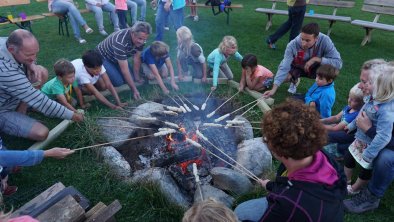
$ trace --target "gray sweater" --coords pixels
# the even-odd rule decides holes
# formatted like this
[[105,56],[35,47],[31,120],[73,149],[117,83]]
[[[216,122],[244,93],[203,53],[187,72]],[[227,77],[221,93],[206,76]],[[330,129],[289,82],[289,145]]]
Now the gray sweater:
[[[342,60],[339,53],[331,40],[328,36],[322,33],[319,33],[318,40],[313,47],[305,51],[304,57],[304,61],[308,61],[313,55],[314,50],[316,56],[322,59],[321,64],[329,64],[337,68],[337,69],[341,69],[342,65]],[[279,65],[278,70],[275,76],[274,83],[275,85],[280,86],[284,81],[291,68],[292,61],[296,56],[298,51],[302,50],[301,39],[300,35],[299,35],[288,44],[285,51],[284,57]]]
[[6,47],[6,42],[7,38],[2,37],[0,40],[0,115],[5,112],[14,111],[22,100],[23,101],[33,108],[50,117],[56,117],[64,119],[72,119],[73,112],[60,104],[50,99],[40,91],[33,87],[24,72],[23,65],[18,63],[13,57]]

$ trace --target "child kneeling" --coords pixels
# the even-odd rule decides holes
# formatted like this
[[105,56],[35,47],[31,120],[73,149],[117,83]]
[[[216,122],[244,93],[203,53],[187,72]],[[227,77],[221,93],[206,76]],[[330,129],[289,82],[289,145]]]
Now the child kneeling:
[[260,91],[268,89],[272,84],[273,80],[273,73],[269,70],[263,66],[257,64],[257,58],[255,55],[251,54],[247,54],[242,60],[241,64],[242,68],[242,74],[240,83],[239,87],[239,91],[243,91],[246,85],[250,90],[253,90]]

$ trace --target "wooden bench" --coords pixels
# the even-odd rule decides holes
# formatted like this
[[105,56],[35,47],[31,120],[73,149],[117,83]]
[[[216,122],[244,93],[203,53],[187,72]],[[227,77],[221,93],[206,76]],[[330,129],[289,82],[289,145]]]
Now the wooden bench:
[[[243,5],[241,4],[231,4],[231,6],[225,6],[226,9],[232,9],[230,10],[226,10],[222,13],[225,13],[227,16],[226,23],[229,24],[230,15],[230,11],[234,8],[243,8]],[[215,16],[214,10],[218,9],[218,6],[214,6],[202,4],[196,3],[198,4],[192,5],[189,4],[185,6],[189,7],[194,6],[202,8],[211,8]]]
[[[338,8],[350,8],[355,6],[354,0],[310,0],[309,5],[323,6],[328,7],[334,8],[332,14],[325,14],[315,13],[311,14],[307,12],[304,17],[326,20],[328,20],[329,24],[329,28],[327,32],[327,36],[331,34],[333,24],[337,21],[346,22],[351,22],[351,17],[347,16],[341,16],[337,15]],[[273,2],[271,9],[267,8],[258,8],[254,10],[257,12],[264,13],[268,15],[268,20],[266,26],[267,31],[272,25],[272,19],[274,14],[284,15],[288,15],[288,10],[282,10],[276,9],[276,3],[279,2],[286,3],[286,0],[266,0],[272,2]]]
[[[0,25],[11,24],[13,24],[23,29],[27,29],[31,32],[32,32],[31,23],[32,21],[42,19],[45,17],[41,15],[30,15],[23,19],[18,17],[18,18],[9,19],[9,21],[7,22],[0,23]],[[30,4],[30,0],[0,0],[0,7],[9,7],[7,6],[13,7],[12,11],[15,11],[15,8],[13,8],[17,5],[26,5]],[[18,13],[13,13],[16,14]]]
[[361,46],[363,46],[367,43],[371,42],[371,36],[373,29],[379,29],[389,31],[394,31],[394,23],[393,25],[381,23],[378,22],[379,19],[381,14],[392,15],[394,15],[394,0],[364,0],[364,3],[362,7],[362,11],[370,12],[376,14],[374,19],[373,21],[355,20],[353,20],[350,24],[364,27],[365,31],[366,31],[365,36],[362,42],[361,41]]

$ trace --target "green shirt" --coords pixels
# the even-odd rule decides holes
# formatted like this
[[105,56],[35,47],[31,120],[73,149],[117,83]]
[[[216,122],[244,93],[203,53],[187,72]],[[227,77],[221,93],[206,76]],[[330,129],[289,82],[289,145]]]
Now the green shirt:
[[68,86],[63,85],[62,81],[56,77],[45,83],[41,90],[42,92],[52,99],[56,99],[56,96],[59,95],[65,95],[70,92],[70,89],[72,92],[71,85],[72,85],[73,88],[78,87],[78,85],[76,80],[71,84],[67,85]]

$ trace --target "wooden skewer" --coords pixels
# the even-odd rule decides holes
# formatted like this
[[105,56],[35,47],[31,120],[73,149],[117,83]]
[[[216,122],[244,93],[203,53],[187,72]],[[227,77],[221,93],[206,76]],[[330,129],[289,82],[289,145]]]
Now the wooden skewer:
[[131,118],[125,117],[95,117],[93,118],[104,119],[123,119],[128,120]]
[[206,103],[213,92],[213,91],[212,89],[208,96],[204,102],[205,103]]
[[141,136],[139,137],[131,138],[123,140],[121,140],[105,143],[93,145],[80,148],[75,149],[71,149],[75,151],[86,149],[97,147],[108,145],[110,144],[122,142],[134,140],[143,138],[155,136],[153,134],[151,135]]
[[240,128],[246,128],[257,129],[261,130],[263,128],[254,127],[238,126],[228,126],[220,124],[216,124],[216,122],[214,126],[212,125],[213,126],[208,125],[204,125],[201,127],[225,127]]
[[167,96],[173,100],[173,102],[179,106],[182,106],[178,103],[177,103],[175,99],[169,95],[167,93]]
[[247,112],[253,108],[258,105],[259,101],[257,101],[256,104],[255,104],[249,108],[243,113],[239,116],[241,116],[245,115]]
[[128,126],[114,125],[110,125],[102,124],[104,125],[100,125],[98,126],[111,127],[115,127],[124,128],[128,128],[143,129],[156,129],[154,128],[148,128],[142,127],[132,126]]
[[184,96],[182,94],[181,97],[185,100],[190,104],[191,104],[191,107],[192,105],[195,110],[200,110],[198,109],[200,108],[195,105]]
[[231,114],[232,114],[244,108],[245,107],[246,107],[255,102],[259,100],[260,99],[257,99],[253,101],[235,110],[230,113]]
[[206,116],[211,116],[212,113],[212,115],[218,110],[225,104],[233,98],[240,93],[240,91],[236,91],[238,92],[236,93],[224,102],[212,112]]

